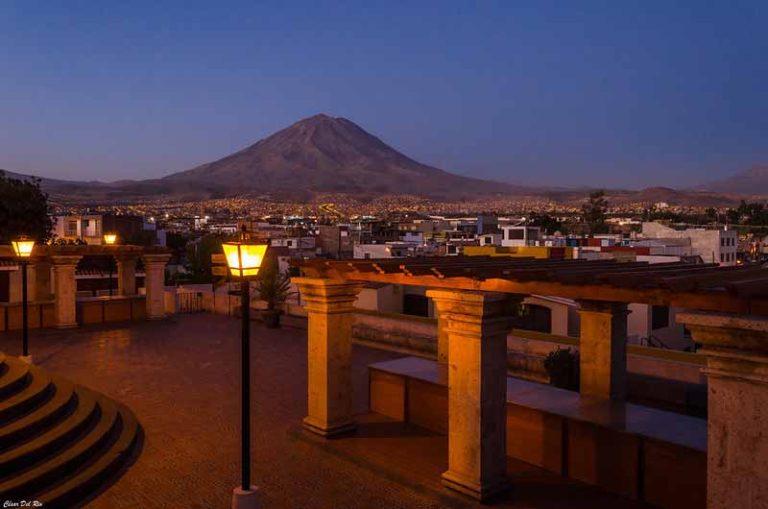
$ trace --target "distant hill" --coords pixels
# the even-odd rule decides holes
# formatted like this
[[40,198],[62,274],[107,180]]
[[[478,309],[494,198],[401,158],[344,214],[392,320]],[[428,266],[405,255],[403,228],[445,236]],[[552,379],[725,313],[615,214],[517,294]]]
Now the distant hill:
[[[448,201],[496,196],[514,199],[525,197],[578,205],[588,195],[590,188],[568,189],[560,187],[528,187],[461,176],[418,162],[399,152],[349,120],[320,114],[299,121],[235,153],[205,164],[161,178],[140,181],[124,180],[109,183],[68,181],[42,178],[42,186],[57,202],[99,204],[164,199],[185,200],[270,195],[277,199],[285,198],[303,201],[318,193],[346,193],[362,198],[386,195],[413,195]],[[768,166],[761,166],[732,177],[687,190],[653,187],[640,190],[606,190],[611,204],[651,204],[660,202],[688,206],[726,206],[735,204],[742,195],[768,195]],[[29,178],[17,173],[5,172],[11,177]]]
[[465,177],[417,162],[394,149],[349,120],[320,114],[302,120],[240,151],[215,161],[161,179],[164,188],[199,186],[227,195],[248,192],[290,193],[298,191],[367,194],[408,194],[433,197],[458,197],[464,195],[515,193],[530,191],[526,187]]
[[761,166],[755,166],[741,173],[722,179],[707,183],[699,187],[699,189],[721,193],[734,193],[748,195],[764,196],[768,195],[768,164]]

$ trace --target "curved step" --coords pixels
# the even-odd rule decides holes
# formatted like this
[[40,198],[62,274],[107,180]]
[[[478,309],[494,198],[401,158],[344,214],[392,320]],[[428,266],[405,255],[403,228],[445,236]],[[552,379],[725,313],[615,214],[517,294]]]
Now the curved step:
[[53,382],[55,386],[55,393],[46,403],[27,415],[0,428],[0,452],[4,451],[13,445],[17,445],[27,439],[43,432],[55,423],[74,411],[77,403],[77,399],[74,393],[74,384],[66,380],[53,377]]
[[50,376],[45,372],[36,367],[31,366],[29,370],[31,381],[23,390],[0,402],[0,425],[7,423],[16,418],[30,411],[36,406],[52,396],[53,389]]
[[29,375],[30,365],[20,361],[9,358],[6,358],[5,364],[9,367],[0,380],[0,401],[6,399],[25,387],[29,380]]
[[[18,471],[60,450],[77,437],[98,417],[99,411],[95,396],[91,392],[77,387],[75,391],[77,399],[77,406],[75,411],[65,419],[52,428],[29,441],[0,454],[0,473]],[[0,479],[7,475],[0,474]]]
[[74,442],[71,446],[20,474],[0,483],[0,492],[6,497],[26,497],[35,493],[37,486],[43,485],[55,482],[58,478],[85,462],[101,447],[109,440],[115,427],[120,425],[120,418],[115,404],[102,396],[96,396],[101,413],[97,422],[85,435]]
[[76,502],[83,499],[87,493],[120,467],[131,455],[139,435],[140,427],[134,414],[125,406],[117,404],[118,411],[122,424],[119,435],[109,448],[100,455],[97,460],[88,465],[74,476],[62,483],[47,491],[35,494],[35,499],[46,505],[56,505]]

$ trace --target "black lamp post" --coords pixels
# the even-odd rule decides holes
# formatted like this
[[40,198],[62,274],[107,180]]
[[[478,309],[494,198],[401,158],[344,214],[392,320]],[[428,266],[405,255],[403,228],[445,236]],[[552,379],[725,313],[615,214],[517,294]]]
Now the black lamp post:
[[[110,255],[108,265],[109,275],[108,284],[109,296],[112,297],[113,295],[113,263],[114,261],[112,255]],[[105,245],[115,245],[117,241],[117,234],[113,233],[107,233],[103,235],[103,240]]]
[[19,259],[22,271],[22,359],[31,363],[32,359],[29,353],[28,338],[29,334],[28,327],[28,281],[27,276],[29,260],[31,256],[34,246],[34,240],[23,236],[12,242],[13,249],[17,258]]
[[239,242],[228,242],[223,244],[223,249],[231,275],[239,277],[241,284],[241,457],[241,485],[234,489],[232,507],[239,509],[257,509],[257,500],[255,487],[251,485],[250,464],[250,291],[250,279],[257,276],[267,250],[267,245],[252,243],[244,238]]

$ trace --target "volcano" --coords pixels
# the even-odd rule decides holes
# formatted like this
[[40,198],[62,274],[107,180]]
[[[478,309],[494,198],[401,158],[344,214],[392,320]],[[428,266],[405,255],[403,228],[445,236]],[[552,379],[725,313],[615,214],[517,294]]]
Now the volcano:
[[224,195],[251,193],[333,192],[355,194],[408,194],[433,197],[456,197],[461,195],[498,194],[508,192],[521,192],[524,188],[507,184],[460,176],[416,161],[397,151],[350,120],[320,114],[299,121],[244,149],[218,160],[159,179],[163,188],[189,189],[195,187]]

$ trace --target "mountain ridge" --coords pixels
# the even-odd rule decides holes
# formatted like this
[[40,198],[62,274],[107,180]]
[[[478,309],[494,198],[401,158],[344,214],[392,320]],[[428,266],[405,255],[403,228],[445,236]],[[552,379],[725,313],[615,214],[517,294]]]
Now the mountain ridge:
[[761,195],[768,194],[768,165],[756,165],[744,171],[731,176],[709,182],[695,188],[699,190],[712,191],[750,195]]
[[[89,182],[42,178],[42,187],[52,195],[68,201],[113,202],[148,199],[181,199],[186,200],[269,195],[301,201],[317,193],[349,194],[365,198],[380,195],[413,195],[446,201],[488,197],[531,197],[568,203],[578,201],[593,188],[534,187],[479,179],[452,173],[417,161],[398,151],[350,120],[321,113],[298,121],[237,151],[216,160],[158,178],[145,180],[120,180],[113,182]],[[693,188],[677,189],[656,186],[637,190],[617,189],[607,190],[615,203],[647,203],[666,202],[685,205],[731,203],[739,201],[736,195],[768,195],[768,166],[756,166],[743,173]],[[22,173],[5,172],[18,178],[29,178]]]

